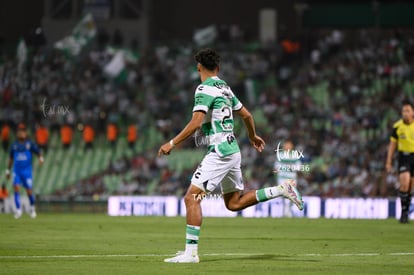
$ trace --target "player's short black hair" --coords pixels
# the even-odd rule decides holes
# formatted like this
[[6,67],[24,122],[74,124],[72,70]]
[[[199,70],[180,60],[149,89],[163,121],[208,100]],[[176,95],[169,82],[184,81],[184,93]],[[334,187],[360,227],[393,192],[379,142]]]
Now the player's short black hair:
[[411,106],[412,109],[414,109],[414,106],[412,102],[408,99],[404,99],[402,103],[402,106],[406,106],[407,105]]
[[220,59],[220,55],[213,49],[209,48],[205,48],[196,53],[194,57],[196,61],[202,65],[202,66],[211,71],[215,70],[219,65]]

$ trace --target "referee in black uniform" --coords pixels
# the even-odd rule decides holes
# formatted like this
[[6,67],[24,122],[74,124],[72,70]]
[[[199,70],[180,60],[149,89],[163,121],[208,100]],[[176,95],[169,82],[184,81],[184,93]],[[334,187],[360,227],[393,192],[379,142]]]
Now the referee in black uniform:
[[398,165],[399,181],[400,185],[399,194],[401,201],[401,214],[400,223],[408,223],[409,211],[411,200],[411,194],[414,181],[414,107],[412,103],[408,101],[404,101],[402,107],[402,119],[398,120],[394,125],[390,139],[386,163],[386,171],[391,173],[392,167],[392,159],[395,151],[398,150]]

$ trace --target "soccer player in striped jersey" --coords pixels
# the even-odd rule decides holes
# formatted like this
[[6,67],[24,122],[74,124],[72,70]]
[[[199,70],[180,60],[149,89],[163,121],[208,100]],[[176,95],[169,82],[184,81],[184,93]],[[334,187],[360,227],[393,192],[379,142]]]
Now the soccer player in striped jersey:
[[[279,143],[276,152],[276,157],[274,165],[274,172],[276,173],[278,186],[287,181],[293,180],[293,181],[297,182],[297,175],[300,170],[300,165],[302,164],[300,159],[300,155],[294,153],[298,152],[294,148],[293,142],[289,138],[283,142],[282,148],[279,148]],[[292,217],[292,208],[291,210],[292,201],[286,200],[283,204],[283,215],[286,217]]]
[[184,252],[180,252],[173,258],[165,259],[165,262],[180,263],[199,263],[198,244],[200,229],[202,223],[201,202],[200,198],[220,187],[226,207],[232,211],[239,211],[245,208],[267,200],[282,196],[293,201],[299,209],[303,210],[303,202],[294,182],[286,182],[281,185],[245,192],[242,179],[240,150],[235,136],[233,132],[234,125],[233,112],[241,117],[247,130],[251,145],[261,153],[266,143],[256,133],[254,120],[251,114],[238,99],[226,82],[218,77],[220,56],[214,49],[202,49],[195,56],[201,83],[196,89],[192,118],[180,133],[168,142],[162,145],[158,152],[159,156],[163,154],[168,155],[174,147],[192,135],[199,129],[205,134],[208,141],[208,152],[192,176],[191,183],[184,198],[186,209],[186,244]]

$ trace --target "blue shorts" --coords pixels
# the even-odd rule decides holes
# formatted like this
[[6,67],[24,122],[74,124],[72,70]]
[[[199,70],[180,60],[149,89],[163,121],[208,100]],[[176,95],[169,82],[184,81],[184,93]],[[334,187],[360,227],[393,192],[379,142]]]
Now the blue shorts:
[[24,188],[28,189],[32,189],[33,180],[32,179],[32,173],[31,168],[30,170],[18,171],[13,171],[13,184],[14,186],[19,185],[23,185]]

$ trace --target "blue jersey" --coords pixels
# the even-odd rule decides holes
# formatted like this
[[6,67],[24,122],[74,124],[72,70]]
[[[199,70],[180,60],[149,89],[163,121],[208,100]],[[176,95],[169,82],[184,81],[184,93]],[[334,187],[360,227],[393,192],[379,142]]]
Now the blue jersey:
[[40,152],[40,151],[37,145],[33,142],[29,140],[25,140],[24,142],[20,142],[18,141],[14,142],[11,146],[10,155],[11,158],[13,158],[13,171],[17,172],[27,170],[31,170],[32,168],[32,157],[33,153],[37,154],[37,156]]

